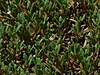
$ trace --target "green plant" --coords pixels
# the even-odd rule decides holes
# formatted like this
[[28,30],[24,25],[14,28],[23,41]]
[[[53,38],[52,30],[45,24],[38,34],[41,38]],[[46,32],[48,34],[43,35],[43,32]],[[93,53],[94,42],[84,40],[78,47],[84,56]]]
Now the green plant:
[[99,75],[100,73],[100,9],[100,2],[97,0],[82,0],[84,1],[76,0],[25,0],[1,0],[0,3],[0,75],[30,75],[70,75],[74,74],[87,75]]

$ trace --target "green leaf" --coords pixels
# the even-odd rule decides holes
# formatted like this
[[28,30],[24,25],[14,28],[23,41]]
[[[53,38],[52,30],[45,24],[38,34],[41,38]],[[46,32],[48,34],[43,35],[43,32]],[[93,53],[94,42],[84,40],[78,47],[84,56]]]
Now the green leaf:
[[52,65],[52,66],[58,73],[62,74],[58,68],[55,67],[57,66]]
[[26,71],[26,75],[30,75],[29,71],[27,69]]
[[21,69],[20,75],[24,75],[24,71],[25,70]]
[[27,60],[27,56],[24,52],[23,57],[26,61]]
[[59,44],[61,40],[61,38],[60,38],[57,40],[57,44]]
[[33,12],[34,7],[34,3],[33,2],[30,8],[30,14],[34,13]]
[[24,40],[23,40],[20,45],[20,49],[24,43]]
[[21,27],[21,25],[18,21],[18,28],[17,26],[16,32],[18,32]]
[[31,4],[29,0],[27,2],[27,8],[29,8]]
[[55,49],[56,53],[58,54],[60,50],[61,45],[60,44],[56,46]]
[[19,23],[24,23],[25,21],[24,13],[22,12],[20,13],[18,13],[18,19]]
[[21,0],[15,0],[16,2],[17,5],[20,1]]
[[64,0],[56,0],[59,5],[62,6],[62,1]]
[[91,59],[91,58],[93,54],[91,54],[91,55],[87,57],[86,62],[87,60],[86,66],[86,70],[89,70]]
[[41,64],[41,59],[36,57],[36,64],[39,65]]
[[85,14],[84,14],[81,19],[81,23],[85,18]]

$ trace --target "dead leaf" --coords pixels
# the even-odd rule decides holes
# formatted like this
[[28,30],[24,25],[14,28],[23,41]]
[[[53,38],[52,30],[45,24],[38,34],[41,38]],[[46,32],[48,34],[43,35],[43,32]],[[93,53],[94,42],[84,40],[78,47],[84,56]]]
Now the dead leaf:
[[0,15],[0,20],[2,20],[6,18],[5,16]]
[[71,21],[76,23],[77,21],[73,19],[68,19]]
[[85,29],[84,30],[83,34],[90,32],[90,29],[88,27]]

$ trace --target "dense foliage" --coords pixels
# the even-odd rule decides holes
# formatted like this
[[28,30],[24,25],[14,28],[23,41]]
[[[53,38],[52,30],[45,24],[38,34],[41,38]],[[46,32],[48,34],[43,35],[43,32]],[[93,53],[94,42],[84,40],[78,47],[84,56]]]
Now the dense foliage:
[[0,75],[100,75],[100,1],[98,0],[0,0]]

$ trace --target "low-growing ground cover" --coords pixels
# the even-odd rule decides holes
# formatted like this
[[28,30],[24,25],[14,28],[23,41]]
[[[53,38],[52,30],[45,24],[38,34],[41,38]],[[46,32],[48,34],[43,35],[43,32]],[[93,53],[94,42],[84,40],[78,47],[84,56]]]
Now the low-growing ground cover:
[[100,1],[98,0],[0,0],[0,75],[99,75],[100,73]]

